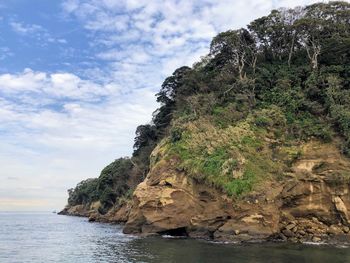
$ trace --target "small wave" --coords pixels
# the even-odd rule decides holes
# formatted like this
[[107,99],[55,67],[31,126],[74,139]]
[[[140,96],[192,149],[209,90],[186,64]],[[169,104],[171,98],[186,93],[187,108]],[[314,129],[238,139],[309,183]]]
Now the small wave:
[[316,246],[327,245],[327,243],[323,242],[319,242],[305,241],[306,242],[302,242],[302,244]]
[[179,236],[167,235],[163,235],[160,237],[168,239],[185,239],[188,237],[183,236]]

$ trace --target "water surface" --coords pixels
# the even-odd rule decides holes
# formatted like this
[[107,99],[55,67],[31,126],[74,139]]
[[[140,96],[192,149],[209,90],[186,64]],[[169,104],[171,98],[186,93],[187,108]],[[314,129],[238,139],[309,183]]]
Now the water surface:
[[284,244],[265,244],[243,245],[223,244],[187,239],[157,238],[139,238],[122,234],[122,227],[117,225],[94,223],[88,223],[86,218],[62,216],[50,213],[10,213],[0,212],[0,262],[4,263],[73,262],[71,263],[112,262],[120,263],[127,262],[161,262],[168,263],[177,262],[184,263],[188,262],[209,263],[217,262],[248,263],[278,263],[282,262],[291,263],[323,263],[350,262],[350,248],[344,248],[325,246],[290,245]]

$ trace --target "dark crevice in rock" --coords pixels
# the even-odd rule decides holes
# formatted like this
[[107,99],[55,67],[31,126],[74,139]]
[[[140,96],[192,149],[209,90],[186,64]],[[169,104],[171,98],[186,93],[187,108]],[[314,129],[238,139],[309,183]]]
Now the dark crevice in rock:
[[172,187],[172,184],[166,181],[165,184],[165,186]]
[[210,240],[214,240],[215,237],[214,236],[215,231],[209,231],[209,238]]
[[188,237],[188,233],[186,229],[186,227],[181,227],[179,228],[166,230],[166,231],[159,232],[160,235],[167,235],[177,237]]

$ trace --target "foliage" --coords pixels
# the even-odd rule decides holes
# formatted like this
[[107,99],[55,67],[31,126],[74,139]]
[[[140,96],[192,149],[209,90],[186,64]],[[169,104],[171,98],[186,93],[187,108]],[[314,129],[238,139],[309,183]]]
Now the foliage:
[[83,181],[82,181],[73,189],[69,189],[68,192],[69,196],[68,201],[68,205],[72,206],[75,205],[80,204],[84,204],[84,205],[98,200],[98,194],[97,190],[98,180],[94,178],[92,179],[87,179]]
[[[174,141],[169,141],[166,145],[168,159],[177,156],[180,160],[179,167],[185,170],[189,176],[206,184],[220,189],[229,195],[238,197],[250,191],[260,181],[270,177],[277,171],[283,170],[284,164],[282,163],[277,164],[272,162],[272,153],[264,139],[272,130],[280,129],[285,131],[286,127],[286,121],[281,111],[278,108],[266,109],[250,114],[245,121],[240,121],[234,125],[230,125],[224,128],[219,128],[214,126],[209,122],[204,120],[200,120],[182,125],[182,134],[181,139]],[[262,127],[255,123],[260,123],[262,118],[269,123],[269,127]]]
[[75,189],[68,190],[69,195],[68,204],[72,206],[74,205],[81,204],[86,205],[99,200],[101,203],[101,211],[106,212],[109,208],[115,204],[118,198],[124,195],[128,192],[130,188],[127,183],[133,166],[129,158],[119,158],[104,168],[101,172],[99,178],[85,180],[81,182],[77,185]]

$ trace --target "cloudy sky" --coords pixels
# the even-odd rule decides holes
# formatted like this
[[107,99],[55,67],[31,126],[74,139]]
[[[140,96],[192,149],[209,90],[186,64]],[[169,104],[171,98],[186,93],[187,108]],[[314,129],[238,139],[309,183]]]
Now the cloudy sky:
[[75,186],[80,180],[98,176],[101,169],[117,157],[131,155],[135,129],[137,125],[149,122],[153,111],[157,108],[154,95],[164,78],[181,65],[190,65],[207,53],[211,38],[221,31],[244,26],[253,19],[268,14],[271,9],[283,6],[289,7],[317,2],[309,0],[97,0],[0,0],[0,210],[58,210],[66,204],[66,189]]

